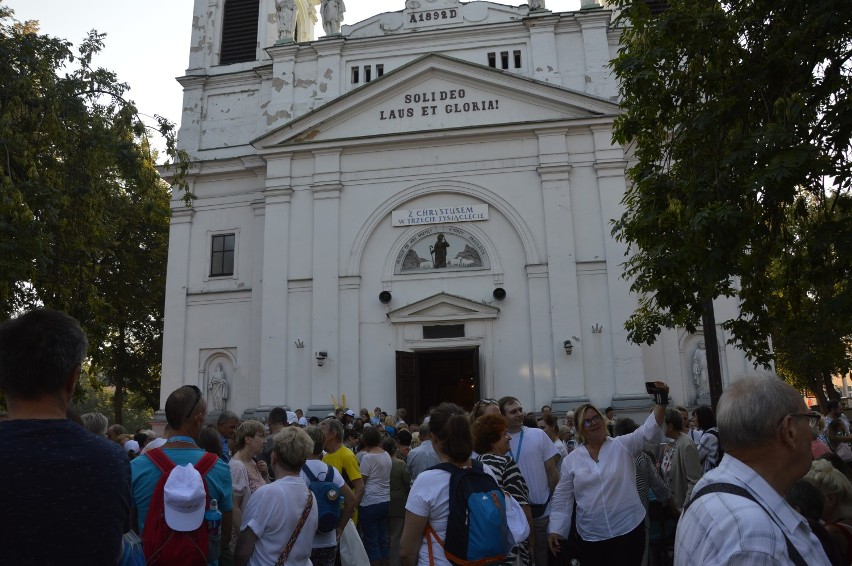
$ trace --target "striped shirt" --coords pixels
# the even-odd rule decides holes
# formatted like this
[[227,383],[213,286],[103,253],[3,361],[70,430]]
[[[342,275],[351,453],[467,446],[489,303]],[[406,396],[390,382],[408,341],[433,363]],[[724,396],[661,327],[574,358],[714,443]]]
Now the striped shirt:
[[804,517],[800,515],[755,471],[731,455],[726,453],[719,466],[704,476],[695,486],[694,493],[711,483],[730,483],[741,486],[751,493],[760,504],[738,495],[723,493],[709,493],[694,501],[679,519],[675,542],[675,566],[747,565],[752,566],[791,564],[784,535],[788,537],[809,566],[831,566],[829,561]]

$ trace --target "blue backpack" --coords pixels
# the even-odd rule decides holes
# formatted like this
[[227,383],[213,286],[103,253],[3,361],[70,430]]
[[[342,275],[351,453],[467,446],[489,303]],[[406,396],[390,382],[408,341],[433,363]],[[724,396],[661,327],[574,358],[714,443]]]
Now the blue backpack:
[[[449,513],[446,538],[443,542],[431,526],[427,525],[427,537],[433,537],[443,547],[446,558],[454,564],[462,566],[476,566],[503,562],[511,549],[507,520],[505,495],[492,476],[486,473],[481,462],[473,460],[470,468],[462,468],[449,463],[438,464],[429,469],[445,470],[451,474],[449,488]],[[432,546],[430,541],[428,548],[431,556]]]
[[302,468],[302,470],[311,482],[307,485],[313,494],[318,508],[318,524],[316,532],[319,534],[325,534],[334,531],[339,522],[340,516],[340,494],[338,486],[333,482],[334,474],[334,469],[330,464],[324,481],[318,480],[306,463]]

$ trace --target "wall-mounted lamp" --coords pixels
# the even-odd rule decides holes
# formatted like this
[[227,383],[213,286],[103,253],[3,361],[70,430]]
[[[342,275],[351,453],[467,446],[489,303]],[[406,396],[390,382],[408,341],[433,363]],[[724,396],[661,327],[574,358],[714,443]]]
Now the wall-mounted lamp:
[[380,292],[379,297],[380,302],[383,304],[387,304],[392,300],[392,296],[390,292],[385,290],[385,291]]
[[502,287],[498,287],[493,290],[493,297],[497,300],[501,300],[505,299],[506,295],[506,291]]
[[567,355],[571,355],[574,347],[570,339],[566,339],[563,344],[563,347]]
[[601,324],[597,323],[596,324],[592,326],[591,331],[592,329],[592,333],[598,334],[602,333],[603,328]]
[[299,349],[304,348],[304,343],[301,339],[297,339],[294,343],[296,348]]
[[324,365],[326,359],[327,359],[328,355],[326,351],[318,351],[315,356],[317,361],[317,365],[321,367]]

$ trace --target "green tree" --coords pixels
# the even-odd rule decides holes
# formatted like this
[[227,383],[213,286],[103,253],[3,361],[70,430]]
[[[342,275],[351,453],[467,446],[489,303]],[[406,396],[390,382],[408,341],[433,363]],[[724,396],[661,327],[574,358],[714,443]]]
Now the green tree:
[[[0,157],[0,314],[5,317],[41,305],[66,311],[80,321],[90,338],[93,370],[116,388],[114,420],[121,421],[121,410],[127,391],[138,391],[156,409],[161,344],[170,188],[159,176],[147,138],[147,130],[133,102],[125,98],[129,88],[110,71],[92,66],[93,59],[103,47],[104,36],[92,30],[74,55],[70,42],[40,34],[36,22],[17,22],[11,10],[0,4]],[[192,201],[183,178],[188,165],[187,156],[176,149],[173,124],[157,116],[157,130],[165,137],[169,164],[176,164],[177,190],[183,189],[186,204]]]
[[791,212],[784,253],[772,262],[770,275],[776,287],[767,300],[767,309],[772,321],[772,334],[777,372],[797,388],[813,392],[821,406],[825,407],[828,399],[838,397],[831,377],[848,371],[852,318],[843,315],[850,312],[852,297],[852,255],[848,250],[852,249],[852,198],[848,195],[800,195]]
[[[625,214],[614,222],[613,234],[630,247],[624,271],[640,298],[638,308],[626,324],[632,341],[651,344],[663,328],[683,327],[693,332],[702,316],[712,316],[712,300],[719,296],[739,298],[739,317],[721,322],[736,342],[756,363],[767,364],[772,360],[771,337],[780,345],[778,304],[768,299],[792,293],[777,276],[778,258],[803,251],[792,237],[799,219],[793,212],[804,212],[811,223],[806,240],[818,234],[832,254],[849,254],[838,234],[825,228],[831,214],[815,214],[823,206],[840,204],[850,191],[850,174],[852,14],[845,2],[826,0],[803,2],[788,0],[671,0],[654,15],[642,0],[617,0],[623,26],[618,56],[611,65],[620,82],[623,112],[615,121],[614,140],[627,146],[633,160],[628,174],[632,184],[624,196]],[[852,315],[846,289],[820,285],[820,301],[841,308],[834,315],[848,321]],[[814,294],[820,274],[806,262],[800,263],[799,281]],[[849,366],[849,350],[834,348],[837,367]],[[804,310],[789,314],[801,326],[814,325]],[[845,337],[831,336],[840,345]]]

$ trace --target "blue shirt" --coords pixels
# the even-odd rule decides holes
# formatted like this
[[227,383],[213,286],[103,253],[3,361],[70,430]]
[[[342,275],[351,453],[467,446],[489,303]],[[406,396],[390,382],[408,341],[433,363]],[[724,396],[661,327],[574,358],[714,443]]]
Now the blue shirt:
[[120,445],[95,435],[73,422],[65,419],[23,420],[0,421],[0,499],[2,506],[0,517],[0,563],[19,566],[54,564],[84,564],[94,566],[114,566],[121,547],[122,535],[128,528],[131,501],[130,482],[130,462]]
[[[142,532],[153,492],[161,476],[160,469],[144,454],[130,462],[132,475],[132,492],[134,504],[137,510],[138,532]],[[217,499],[219,509],[224,512],[231,511],[233,507],[231,475],[229,465],[218,459],[215,464],[204,477],[210,499]],[[201,448],[190,449],[164,448],[164,453],[178,466],[198,462],[205,453]]]

